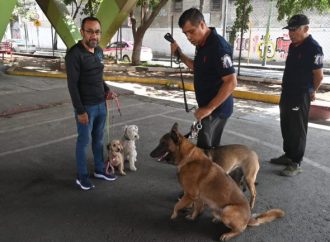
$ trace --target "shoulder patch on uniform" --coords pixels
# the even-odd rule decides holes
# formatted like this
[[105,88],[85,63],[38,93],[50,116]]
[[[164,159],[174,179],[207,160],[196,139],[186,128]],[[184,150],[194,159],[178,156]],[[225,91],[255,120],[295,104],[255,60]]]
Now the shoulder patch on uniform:
[[314,64],[319,65],[323,64],[323,62],[324,56],[322,54],[318,54],[314,56]]
[[225,54],[222,58],[221,56],[221,61],[224,69],[226,69],[232,67],[233,65],[231,58],[228,54]]

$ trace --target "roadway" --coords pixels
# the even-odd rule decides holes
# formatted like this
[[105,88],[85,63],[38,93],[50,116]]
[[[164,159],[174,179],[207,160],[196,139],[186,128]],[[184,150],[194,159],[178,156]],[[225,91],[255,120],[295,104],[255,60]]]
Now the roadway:
[[[138,159],[137,172],[131,172],[112,183],[94,180],[96,188],[87,192],[79,190],[74,184],[75,174],[75,160],[74,155],[76,131],[72,108],[65,80],[45,77],[31,77],[9,76],[0,72],[0,143],[0,241],[174,241],[215,241],[226,229],[223,225],[211,223],[211,214],[207,211],[194,222],[185,220],[182,216],[173,222],[169,220],[170,215],[180,190],[177,180],[175,167],[155,161],[148,156],[161,136],[170,129],[174,122],[178,122],[183,133],[187,132],[193,120],[192,113],[184,113],[181,94],[176,91],[165,90],[160,86],[146,86],[135,84],[108,82],[119,93],[122,117],[118,113],[114,104],[110,112],[110,138],[121,138],[123,125],[134,124],[139,125],[140,139],[137,143]],[[258,175],[257,198],[254,212],[261,212],[271,208],[281,207],[286,213],[285,218],[254,228],[249,228],[241,235],[231,241],[265,241],[269,242],[296,241],[306,242],[315,241],[330,241],[329,223],[330,219],[330,170],[329,157],[330,129],[328,125],[310,123],[305,158],[302,165],[304,173],[292,178],[282,177],[277,174],[283,168],[272,165],[266,162],[271,158],[282,154],[282,142],[279,125],[277,105],[244,100],[236,100],[234,114],[228,122],[223,137],[223,144],[241,143],[251,146],[259,155],[261,168]],[[193,93],[188,92],[189,103],[194,106]],[[92,158],[89,152],[89,167],[92,172]]]

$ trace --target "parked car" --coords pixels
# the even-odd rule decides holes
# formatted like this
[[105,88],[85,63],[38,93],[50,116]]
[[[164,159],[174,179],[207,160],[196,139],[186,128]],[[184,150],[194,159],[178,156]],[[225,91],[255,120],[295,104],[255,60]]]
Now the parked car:
[[[104,49],[104,55],[111,58],[118,59],[122,58],[124,61],[131,62],[133,50],[133,42],[129,41],[118,41],[120,42],[115,42],[111,43],[105,48]],[[152,49],[151,48],[142,46],[141,51],[140,57],[140,61],[151,61],[153,57]],[[117,52],[117,57],[116,54],[116,50]]]
[[12,53],[11,42],[5,41],[3,42],[1,42],[0,45],[0,53],[5,54],[10,54]]
[[37,50],[36,46],[28,41],[26,41],[22,39],[8,39],[10,40],[6,40],[12,44],[12,51],[15,52],[28,53],[33,54]]

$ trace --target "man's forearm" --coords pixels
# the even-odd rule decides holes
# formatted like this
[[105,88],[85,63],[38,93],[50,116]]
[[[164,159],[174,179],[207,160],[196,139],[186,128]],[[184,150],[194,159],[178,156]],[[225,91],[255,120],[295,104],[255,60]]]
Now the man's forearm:
[[323,69],[317,69],[313,71],[313,87],[316,92],[320,86],[323,79]]
[[193,60],[184,54],[183,53],[180,49],[179,52],[179,53],[181,61],[186,65],[187,65],[188,68],[192,70],[194,69],[194,64]]

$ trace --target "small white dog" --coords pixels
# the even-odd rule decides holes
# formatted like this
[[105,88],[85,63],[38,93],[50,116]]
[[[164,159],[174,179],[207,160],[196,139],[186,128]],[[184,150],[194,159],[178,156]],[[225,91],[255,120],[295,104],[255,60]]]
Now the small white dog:
[[110,174],[110,169],[111,171],[111,173],[114,174],[115,172],[114,168],[117,167],[121,175],[126,175],[126,173],[124,171],[124,163],[123,150],[123,146],[120,140],[112,140],[110,144],[107,145],[108,153],[108,160],[107,162],[105,172],[106,170],[106,174]]
[[123,135],[121,140],[123,145],[124,151],[124,159],[127,159],[129,162],[129,166],[131,171],[136,171],[137,169],[135,165],[135,163],[137,160],[137,153],[135,143],[135,141],[139,139],[138,128],[138,126],[134,125],[126,125],[124,128],[124,135]]

